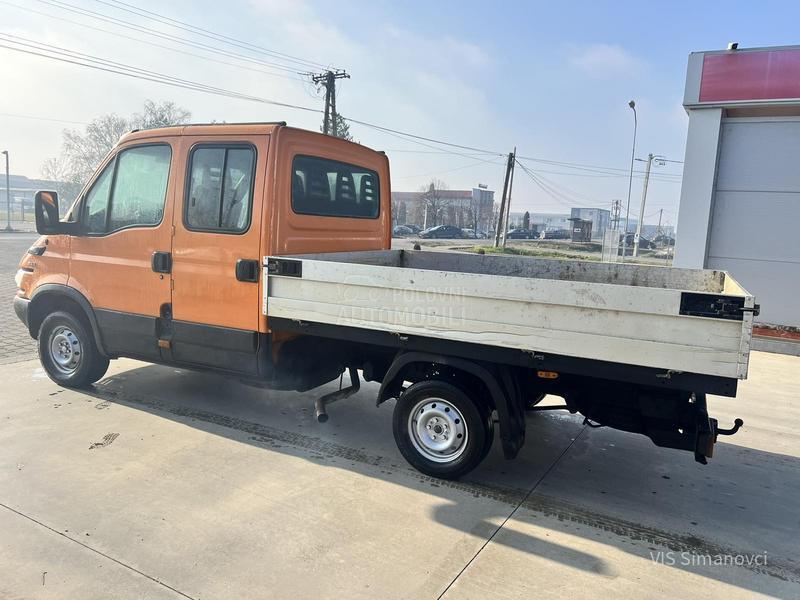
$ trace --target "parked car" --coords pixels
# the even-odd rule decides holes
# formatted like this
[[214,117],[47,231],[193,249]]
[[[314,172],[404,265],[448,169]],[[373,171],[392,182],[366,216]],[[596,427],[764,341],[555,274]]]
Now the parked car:
[[539,236],[540,239],[570,239],[571,235],[569,230],[563,229],[557,229],[548,229],[541,232]]
[[506,235],[506,239],[536,239],[536,233],[534,230],[524,229],[519,228],[509,230]]
[[462,229],[463,237],[470,239],[486,239],[488,235],[484,232],[479,231],[469,228],[465,228],[467,229]]
[[414,234],[418,234],[421,230],[422,228],[416,225],[412,224],[404,224],[403,226],[408,228],[411,229],[412,233]]
[[394,227],[392,231],[393,237],[400,237],[412,235],[415,233],[412,229],[406,226],[399,225]]
[[[641,249],[654,249],[656,246],[656,244],[644,236],[640,236],[639,247]],[[627,240],[625,244],[627,248],[632,249],[635,244],[635,233],[629,232],[627,235]],[[620,236],[620,245],[623,246],[623,239],[624,235],[622,233]]]
[[419,237],[427,239],[459,239],[464,237],[461,229],[451,225],[441,225],[433,227],[424,230],[419,233]]
[[675,238],[665,234],[663,234],[656,237],[652,240],[657,246],[675,246]]

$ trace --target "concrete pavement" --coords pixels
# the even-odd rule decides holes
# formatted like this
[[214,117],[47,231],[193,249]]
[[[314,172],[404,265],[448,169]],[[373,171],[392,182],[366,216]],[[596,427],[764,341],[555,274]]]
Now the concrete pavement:
[[[467,598],[592,597],[602,594],[636,597],[800,597],[799,537],[800,458],[799,358],[757,353],[751,358],[751,379],[741,385],[739,399],[711,398],[711,410],[727,426],[737,415],[746,421],[741,433],[717,445],[717,456],[704,468],[687,453],[658,449],[648,439],[605,429],[586,429],[579,418],[558,412],[530,415],[526,445],[517,461],[504,461],[497,442],[487,462],[462,482],[442,482],[410,470],[395,448],[391,433],[391,405],[374,408],[375,385],[367,384],[356,397],[330,407],[331,420],[322,426],[313,419],[312,394],[265,392],[222,377],[128,361],[113,361],[108,376],[90,391],[63,390],[48,380],[34,360],[3,367],[0,406],[0,597],[49,598],[307,598]],[[701,564],[719,554],[743,566]]]
[[38,234],[18,233],[2,233],[0,237],[0,300],[0,346],[0,365],[27,360],[37,357],[35,340],[31,339],[25,327],[19,320],[13,310],[12,301],[17,291],[14,279],[21,257],[38,237]]

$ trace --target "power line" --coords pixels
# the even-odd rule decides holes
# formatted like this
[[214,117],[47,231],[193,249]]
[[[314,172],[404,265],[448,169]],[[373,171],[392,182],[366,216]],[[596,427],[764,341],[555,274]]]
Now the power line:
[[[593,173],[607,174],[615,172],[625,173],[626,178],[629,174],[630,170],[604,166],[591,165],[562,161],[557,161],[539,158],[529,157],[519,157],[520,160],[524,160],[565,167],[577,170],[587,171]],[[661,173],[659,176],[682,177],[682,174],[674,173]],[[643,173],[643,171],[633,171],[636,173]]]
[[[0,47],[28,54],[107,72],[195,91],[199,91],[232,98],[274,105],[308,112],[323,113],[319,109],[287,103],[212,86],[93,56],[7,34],[0,34],[2,41],[17,45],[0,44]],[[453,148],[465,149],[480,154],[491,154],[499,157],[504,155],[493,151],[454,143],[401,131],[352,118],[344,118],[349,122],[358,124],[404,140],[433,149],[437,153],[445,153],[475,159],[475,155],[443,150],[436,146],[432,146],[420,140]],[[557,189],[557,185],[533,174],[529,168],[520,165],[532,180],[550,196],[560,203],[566,206],[576,201]],[[528,160],[536,160],[547,163],[572,165],[576,163],[519,157]],[[21,48],[16,46],[23,46],[30,49]],[[483,162],[494,162],[488,159]]]
[[504,154],[496,151],[488,150],[457,144],[404,132],[366,122],[351,118],[342,117],[347,121],[365,126],[385,132],[397,134],[411,139],[422,140],[451,147],[487,154],[498,156],[505,156]]
[[393,179],[406,179],[418,177],[425,177],[453,172],[487,164],[488,163],[494,165],[502,164],[494,160],[489,161],[485,160],[482,160],[475,162],[450,169],[437,171],[426,173],[411,175],[397,176],[393,176]]
[[129,66],[86,55],[89,62],[85,62],[67,52],[61,52],[44,48],[39,48],[31,43],[23,43],[10,40],[3,40],[8,42],[39,49],[39,51],[29,50],[0,43],[0,47],[18,52],[33,55],[58,61],[134,78],[212,94],[316,113],[323,113],[319,109],[291,104],[232,91],[203,84]]
[[[383,133],[409,143],[413,143],[436,151],[436,153],[469,158],[474,158],[477,156],[485,155],[485,152],[480,152],[476,154],[463,153],[450,150],[441,150],[440,147],[429,144],[418,140],[419,139],[404,137],[407,135],[411,135],[403,132],[393,133],[385,128],[365,123],[360,123],[368,127],[374,128]],[[347,121],[353,121],[350,119],[345,117],[341,117]],[[490,162],[489,158],[484,162]]]
[[54,122],[69,124],[87,125],[90,123],[86,122],[76,121],[60,119],[53,118],[41,117],[33,115],[27,115],[11,113],[0,113],[0,117],[17,118],[23,119],[51,121]]
[[[556,175],[561,175],[571,177],[609,178],[628,178],[630,175],[609,173],[607,174],[597,174],[577,173],[558,171],[554,171],[541,169],[537,169],[537,173],[544,173]],[[667,179],[651,174],[650,179],[670,183],[681,183],[682,179]],[[634,171],[634,178],[642,179],[643,175],[638,171]]]
[[267,61],[224,49],[220,47],[185,39],[168,33],[162,32],[128,21],[79,7],[57,0],[37,0],[38,2],[70,12],[85,16],[121,27],[134,30],[144,34],[203,50],[217,52],[229,57],[236,58],[243,61],[266,66],[296,74],[302,74],[294,67],[278,63]]
[[0,0],[0,3],[27,12],[55,19],[62,23],[67,23],[108,35],[133,41],[153,47],[215,63],[265,75],[303,82],[306,79],[297,74],[291,74],[284,72],[275,72],[234,63],[172,47],[121,33],[111,31],[50,13],[14,4],[5,0]]
[[[7,37],[4,41],[33,49],[21,48],[0,43],[0,47],[19,52],[40,57],[152,82],[244,100],[274,105],[309,112],[324,113],[319,109],[287,103],[216,87],[148,70],[118,62],[41,43],[8,34],[0,34]],[[437,146],[431,146],[419,140],[425,140],[450,147],[463,148],[485,154],[493,153],[489,151],[438,140],[385,127],[364,121],[343,117],[346,121],[358,124],[437,150]],[[457,151],[450,154],[461,155]],[[498,157],[503,155],[497,152]]]
[[225,43],[229,45],[265,54],[280,59],[303,65],[307,68],[327,68],[321,63],[311,61],[273,50],[206,29],[148,10],[130,4],[119,0],[113,0],[109,2],[105,0],[94,0],[98,3],[159,22],[188,32]]

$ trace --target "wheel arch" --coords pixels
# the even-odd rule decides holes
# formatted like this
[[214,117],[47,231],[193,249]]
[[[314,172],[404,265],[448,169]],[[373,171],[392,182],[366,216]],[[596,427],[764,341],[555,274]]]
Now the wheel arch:
[[454,370],[459,371],[479,380],[485,387],[498,414],[501,440],[505,457],[514,458],[524,443],[525,431],[524,408],[521,404],[518,388],[509,368],[503,365],[486,364],[459,357],[421,352],[402,352],[396,356],[383,378],[377,400],[377,406],[391,398],[397,398],[402,392],[402,385],[411,367],[418,365],[442,365]]
[[68,286],[60,284],[44,284],[36,288],[31,297],[28,315],[28,327],[31,337],[36,339],[42,322],[47,315],[57,310],[63,310],[73,313],[77,317],[83,319],[90,328],[98,350],[103,356],[108,357],[104,347],[96,317],[89,301],[78,291]]

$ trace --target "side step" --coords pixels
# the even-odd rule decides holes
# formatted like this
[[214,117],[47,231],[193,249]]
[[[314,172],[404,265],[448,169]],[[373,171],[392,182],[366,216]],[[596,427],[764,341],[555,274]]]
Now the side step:
[[326,410],[327,405],[340,400],[345,399],[357,393],[360,389],[360,379],[357,370],[349,366],[348,371],[351,382],[350,386],[325,395],[320,397],[315,400],[315,405],[316,417],[319,423],[323,423],[328,421],[329,417]]

